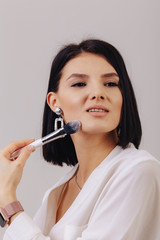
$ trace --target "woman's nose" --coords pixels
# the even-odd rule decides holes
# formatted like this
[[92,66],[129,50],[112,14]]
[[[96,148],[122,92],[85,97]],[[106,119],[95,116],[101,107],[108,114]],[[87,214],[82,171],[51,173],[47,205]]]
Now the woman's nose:
[[99,95],[95,94],[95,95],[91,97],[91,100],[97,99],[98,100],[104,100],[105,99],[103,95]]
[[96,87],[90,90],[90,99],[93,100],[104,100],[105,99],[105,95],[103,90],[99,87]]

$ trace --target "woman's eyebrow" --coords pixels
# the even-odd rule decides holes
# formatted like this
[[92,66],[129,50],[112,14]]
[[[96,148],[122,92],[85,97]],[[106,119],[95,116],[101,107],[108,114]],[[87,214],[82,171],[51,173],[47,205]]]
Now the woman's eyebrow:
[[[79,73],[74,73],[70,75],[66,80],[68,80],[72,78],[80,78],[85,79],[89,77],[88,75]],[[111,77],[118,77],[119,78],[117,73],[113,72],[109,73],[103,74],[101,76],[102,78]]]
[[88,75],[79,73],[74,73],[70,75],[66,80],[69,80],[71,78],[76,78],[74,77],[81,78],[86,78],[84,79],[88,78]]
[[112,73],[108,73],[101,75],[102,78],[111,77],[118,77],[119,78],[118,74],[114,72],[110,72]]

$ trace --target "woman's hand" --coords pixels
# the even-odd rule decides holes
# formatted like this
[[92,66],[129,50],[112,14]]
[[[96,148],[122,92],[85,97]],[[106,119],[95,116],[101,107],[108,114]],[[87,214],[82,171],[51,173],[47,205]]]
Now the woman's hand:
[[[35,140],[33,139],[24,139],[26,140],[22,140],[14,142],[4,148],[5,149],[0,150],[0,207],[4,207],[8,204],[14,201],[17,201],[16,192],[17,187],[21,179],[23,171],[26,161],[30,155],[34,150],[31,146],[26,146]],[[15,161],[11,161],[10,158],[12,153],[16,150],[23,147],[25,147],[22,151],[19,156]]]

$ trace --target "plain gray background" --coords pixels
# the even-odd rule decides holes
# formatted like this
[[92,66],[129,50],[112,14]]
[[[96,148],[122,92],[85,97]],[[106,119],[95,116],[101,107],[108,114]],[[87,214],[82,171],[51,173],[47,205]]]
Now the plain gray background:
[[[160,27],[160,18],[159,12],[160,8],[158,0],[92,0],[13,0],[0,0],[0,108],[1,112],[0,123],[0,149],[12,141],[25,138],[37,138],[41,137],[41,129],[43,109],[46,93],[51,63],[53,58],[57,52],[64,44],[72,42],[79,42],[84,39],[91,38],[98,38],[110,42],[118,48],[124,58],[130,76],[135,90],[143,128],[143,135],[141,147],[147,150],[160,160],[160,153],[159,140],[160,128],[159,124],[160,120],[160,93],[159,95],[160,85],[159,73],[160,65],[159,59],[160,53],[160,35],[159,31]],[[41,150],[39,149],[32,155],[28,161],[24,171],[24,175],[18,190],[18,198],[29,215],[33,216],[40,205],[45,191],[55,183],[70,168],[66,167],[61,168],[49,165],[42,158]],[[0,230],[1,239],[5,230]]]

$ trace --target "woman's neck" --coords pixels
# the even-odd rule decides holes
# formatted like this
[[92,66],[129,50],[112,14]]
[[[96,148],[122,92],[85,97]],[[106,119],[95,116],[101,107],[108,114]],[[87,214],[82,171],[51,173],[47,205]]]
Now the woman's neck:
[[77,175],[78,180],[79,178],[79,184],[83,185],[89,176],[92,172],[104,159],[115,147],[117,144],[117,137],[115,133],[111,133],[107,135],[99,135],[101,134],[95,135],[91,135],[79,134],[79,136],[73,138],[73,140],[75,147],[79,164],[79,169]]

